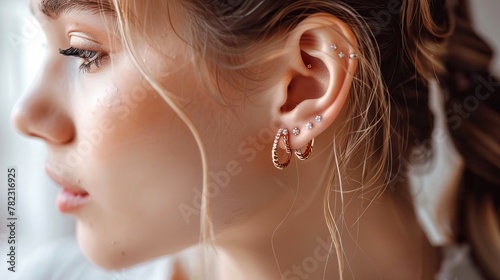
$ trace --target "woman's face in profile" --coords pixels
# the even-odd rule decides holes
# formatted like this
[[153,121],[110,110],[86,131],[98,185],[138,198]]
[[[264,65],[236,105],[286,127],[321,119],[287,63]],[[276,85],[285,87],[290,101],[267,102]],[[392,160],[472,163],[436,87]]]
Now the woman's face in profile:
[[[115,31],[116,20],[111,16],[104,16],[91,10],[91,4],[64,11],[57,17],[51,18],[41,12],[39,8],[41,1],[32,1],[31,5],[45,32],[47,41],[47,53],[44,64],[30,90],[18,104],[14,117],[15,126],[25,134],[41,138],[47,145],[49,152],[46,168],[49,175],[65,187],[67,191],[57,199],[58,210],[73,215],[77,220],[77,232],[82,248],[91,259],[103,266],[118,267],[137,262],[165,252],[165,248],[175,250],[196,241],[199,224],[199,215],[192,215],[188,221],[180,214],[179,206],[185,204],[195,208],[192,204],[193,190],[201,188],[199,154],[194,140],[187,129],[162,99],[147,83],[137,71]],[[187,66],[176,72],[167,65],[155,65],[164,74],[168,72],[165,82],[172,92],[193,92],[198,91]],[[171,58],[174,62],[183,58],[182,49],[179,44]],[[150,54],[149,62],[155,62],[154,52],[143,45],[145,55]],[[170,48],[179,42],[171,42]],[[61,3],[73,1],[56,1]]]
[[[26,135],[41,138],[50,150],[46,165],[47,173],[64,189],[57,199],[58,210],[76,217],[77,222],[77,235],[83,251],[92,261],[103,267],[116,268],[127,266],[182,249],[198,242],[203,172],[197,144],[187,127],[139,72],[118,35],[116,17],[99,12],[94,1],[49,1],[33,0],[31,6],[44,31],[47,41],[47,52],[44,63],[30,90],[18,103],[13,113],[13,121],[18,130]],[[220,132],[243,126],[233,113],[223,113],[198,80],[198,69],[192,65],[187,45],[174,34],[170,27],[165,24],[161,28],[161,37],[165,37],[161,55],[144,40],[136,40],[142,60],[165,88],[176,96],[201,133],[211,164],[209,172],[213,192],[211,198],[215,206],[213,211],[218,217],[217,223],[229,226],[247,211],[251,213],[274,198],[277,191],[257,187],[250,191],[240,182],[256,183],[256,173],[272,169],[267,153],[261,151],[274,138],[269,128],[242,133],[226,134]],[[261,170],[256,170],[251,166],[266,166]],[[263,122],[255,127],[267,128]]]

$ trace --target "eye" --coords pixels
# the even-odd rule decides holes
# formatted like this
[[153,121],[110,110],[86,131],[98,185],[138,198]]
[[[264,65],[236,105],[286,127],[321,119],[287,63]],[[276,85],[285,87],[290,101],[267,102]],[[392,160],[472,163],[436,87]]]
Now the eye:
[[92,67],[95,66],[98,70],[102,64],[102,60],[105,58],[109,58],[109,55],[105,53],[95,51],[79,49],[74,47],[69,48],[64,50],[59,48],[59,53],[62,55],[75,57],[83,59],[84,61],[79,68],[81,72],[88,73],[93,71]]

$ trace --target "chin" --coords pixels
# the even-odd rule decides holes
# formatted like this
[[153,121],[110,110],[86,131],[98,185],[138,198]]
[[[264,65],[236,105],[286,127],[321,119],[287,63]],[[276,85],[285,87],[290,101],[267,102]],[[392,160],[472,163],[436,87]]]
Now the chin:
[[86,259],[95,265],[103,269],[108,270],[119,270],[131,267],[142,262],[146,261],[137,258],[123,250],[112,249],[108,247],[104,246],[99,246],[95,241],[85,242],[88,240],[83,240],[80,238],[78,238],[78,242],[81,250]]
[[107,239],[101,236],[88,232],[82,226],[78,226],[77,231],[77,238],[80,249],[87,260],[99,267],[106,270],[119,270],[128,268],[148,261],[154,258],[156,256],[145,256],[144,254],[148,250],[141,250],[132,247],[141,247],[127,242],[116,242],[116,244],[107,241]]

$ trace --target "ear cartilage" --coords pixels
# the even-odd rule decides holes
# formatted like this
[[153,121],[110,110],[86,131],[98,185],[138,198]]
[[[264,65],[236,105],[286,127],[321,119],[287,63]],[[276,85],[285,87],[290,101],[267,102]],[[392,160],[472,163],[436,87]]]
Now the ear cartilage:
[[312,69],[312,64],[307,64],[307,68],[309,69]]
[[358,54],[354,53],[351,53],[349,56],[350,59],[357,59],[358,58]]
[[300,133],[300,129],[296,127],[292,130],[292,134],[295,136],[298,136]]
[[331,47],[332,51],[336,51],[338,48],[336,44],[332,44]]
[[317,115],[315,118],[316,123],[321,123],[322,121],[322,116],[321,115]]

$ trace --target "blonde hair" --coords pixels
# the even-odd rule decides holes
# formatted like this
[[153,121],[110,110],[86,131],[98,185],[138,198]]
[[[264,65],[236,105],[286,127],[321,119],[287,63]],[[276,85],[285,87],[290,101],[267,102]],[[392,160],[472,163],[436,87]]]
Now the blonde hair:
[[[428,81],[437,78],[449,91],[448,106],[468,96],[454,96],[453,82],[448,77],[455,69],[453,62],[464,60],[462,55],[476,46],[485,44],[471,31],[469,19],[448,0],[403,0],[400,6],[389,6],[396,1],[378,0],[311,1],[301,0],[273,1],[250,0],[244,1],[186,1],[175,3],[183,12],[188,28],[180,36],[192,46],[193,54],[213,75],[208,78],[207,84],[217,85],[221,79],[230,84],[235,74],[250,79],[256,74],[249,69],[258,63],[279,57],[280,52],[265,47],[285,38],[288,33],[305,18],[316,13],[330,13],[348,24],[356,36],[359,55],[359,67],[354,80],[347,110],[347,120],[341,127],[347,131],[345,139],[334,139],[334,159],[329,167],[331,173],[329,185],[325,190],[325,218],[338,255],[341,278],[343,269],[343,259],[340,238],[330,207],[332,189],[342,182],[342,176],[351,164],[351,154],[360,153],[367,159],[363,184],[370,185],[382,176],[388,184],[405,176],[407,166],[401,163],[410,161],[410,152],[430,138],[433,117],[428,106]],[[464,216],[456,230],[460,240],[472,244],[474,256],[485,275],[498,278],[500,274],[496,265],[488,257],[500,254],[498,226],[498,217],[494,219],[499,206],[499,197],[491,193],[498,192],[499,178],[499,135],[487,131],[471,118],[459,129],[452,130],[452,134],[467,162],[472,156],[467,152],[474,147],[472,141],[481,141],[484,148],[478,151],[482,157],[467,165],[460,208]],[[204,172],[204,190],[207,194],[208,182],[205,149],[195,126],[173,96],[151,77],[139,58],[132,30],[139,31],[145,38],[155,41],[139,26],[147,26],[140,17],[162,9],[167,17],[173,4],[158,0],[141,1],[146,8],[138,14],[133,0],[112,0],[118,16],[119,30],[127,49],[135,60],[137,67],[152,86],[166,101],[190,129],[199,146]],[[202,241],[209,243],[213,238],[209,200],[204,196],[202,203]],[[484,102],[484,111],[476,114],[477,118],[498,123],[498,108],[492,108]],[[457,41],[472,33],[476,44],[468,49],[453,48]],[[251,49],[263,49],[262,56],[257,58],[243,58],[242,54]],[[491,201],[484,210],[471,211],[470,206],[477,202]],[[473,191],[475,182],[481,182],[490,188],[480,194]],[[484,213],[490,213],[490,218],[481,220],[481,225],[472,225]],[[487,63],[480,63],[477,68],[487,72]],[[483,61],[490,61],[491,53],[483,54]],[[213,90],[222,96],[223,92],[214,85]],[[244,88],[244,85],[233,84],[234,87]],[[485,228],[485,234],[475,228]],[[382,21],[377,15],[384,17]]]

